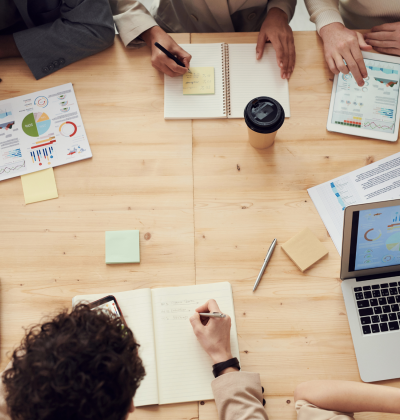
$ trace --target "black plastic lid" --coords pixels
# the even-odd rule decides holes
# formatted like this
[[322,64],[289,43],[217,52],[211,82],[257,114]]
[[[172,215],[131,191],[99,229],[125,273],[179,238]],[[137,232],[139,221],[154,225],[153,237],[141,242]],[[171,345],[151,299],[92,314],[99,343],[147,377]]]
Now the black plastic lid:
[[257,97],[249,102],[245,108],[244,112],[244,116],[246,123],[251,130],[260,133],[271,133],[277,131],[282,125],[284,121],[285,115],[284,111],[280,103],[274,99],[269,97]]

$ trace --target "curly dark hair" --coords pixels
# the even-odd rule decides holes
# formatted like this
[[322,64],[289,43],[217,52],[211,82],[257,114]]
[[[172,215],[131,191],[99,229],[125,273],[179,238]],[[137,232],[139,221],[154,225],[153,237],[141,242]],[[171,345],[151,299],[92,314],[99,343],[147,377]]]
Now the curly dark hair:
[[90,310],[88,305],[81,304],[69,313],[66,310],[48,321],[28,329],[20,345],[12,354],[12,367],[3,372],[3,380],[6,391],[6,400],[11,418],[15,420],[121,420],[126,417],[133,397],[145,374],[144,368],[138,353],[139,344],[135,340],[132,331],[123,325],[120,318],[111,316],[99,310]]

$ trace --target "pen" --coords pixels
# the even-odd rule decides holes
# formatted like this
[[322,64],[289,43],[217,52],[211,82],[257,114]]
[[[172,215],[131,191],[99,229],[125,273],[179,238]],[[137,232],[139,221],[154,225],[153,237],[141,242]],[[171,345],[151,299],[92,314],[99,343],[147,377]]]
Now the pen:
[[[177,64],[182,67],[185,67],[185,65],[177,58],[171,53],[162,46],[157,42],[156,41],[154,45],[162,51],[165,55],[171,59]],[[188,67],[188,72],[191,73],[190,69]]]
[[213,312],[209,313],[199,313],[200,316],[216,318],[225,318],[226,316],[225,314],[217,312]]
[[277,239],[274,239],[270,246],[263,264],[259,274],[253,288],[253,292],[255,291],[259,284],[263,275],[267,265],[270,259],[276,245],[277,241]]

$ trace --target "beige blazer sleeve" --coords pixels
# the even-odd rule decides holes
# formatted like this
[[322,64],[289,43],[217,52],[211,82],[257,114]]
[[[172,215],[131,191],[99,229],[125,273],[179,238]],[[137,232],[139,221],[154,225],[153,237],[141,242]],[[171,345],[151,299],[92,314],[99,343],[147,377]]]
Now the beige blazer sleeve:
[[332,23],[337,22],[344,24],[341,15],[339,11],[339,0],[305,0],[305,4],[310,15],[310,20],[316,24],[316,28],[318,33],[322,27]]
[[220,420],[268,420],[267,414],[262,404],[263,398],[259,373],[253,373],[240,371],[225,374],[213,380],[211,384]]
[[125,46],[129,46],[135,48],[145,45],[144,41],[137,39],[143,32],[158,24],[147,9],[142,4],[137,1],[127,0],[109,0],[115,23],[122,40]]
[[354,420],[354,413],[345,413],[334,411],[325,410],[318,407],[304,400],[297,400],[295,406],[297,414],[297,420]]

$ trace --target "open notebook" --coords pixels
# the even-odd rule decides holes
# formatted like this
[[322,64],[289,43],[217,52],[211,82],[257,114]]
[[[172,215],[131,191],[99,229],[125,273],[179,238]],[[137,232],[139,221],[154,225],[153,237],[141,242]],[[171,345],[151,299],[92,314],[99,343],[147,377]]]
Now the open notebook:
[[164,76],[164,119],[171,119],[232,118],[243,118],[244,108],[251,99],[261,96],[268,96],[278,100],[284,109],[286,117],[290,117],[289,91],[287,80],[280,77],[280,69],[277,64],[275,51],[271,44],[266,44],[262,60],[256,60],[256,44],[185,44],[180,46],[192,55],[190,67],[215,67],[215,93],[208,95],[183,95],[182,77],[174,77]]
[[89,295],[82,295],[74,297],[72,302],[73,306],[82,301],[90,302],[109,295],[114,295],[128,324],[140,345],[140,354],[146,370],[146,375],[134,398],[135,406],[173,403],[214,399],[210,383],[214,378],[212,372],[212,361],[199,344],[193,332],[189,319],[197,307],[212,298],[216,300],[222,312],[230,315],[232,320],[231,333],[231,348],[233,356],[239,358],[239,353],[231,284],[227,282],[202,285],[167,288],[149,289],[141,289],[124,292]]

